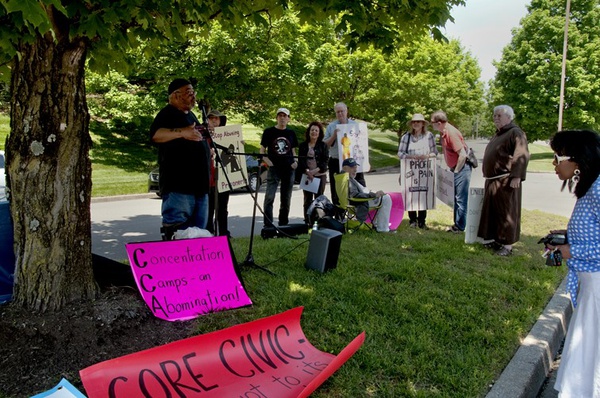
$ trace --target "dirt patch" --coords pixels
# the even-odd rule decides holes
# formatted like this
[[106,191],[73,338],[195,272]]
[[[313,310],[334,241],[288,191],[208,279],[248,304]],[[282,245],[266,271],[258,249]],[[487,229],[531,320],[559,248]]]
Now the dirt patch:
[[36,314],[10,305],[0,306],[0,397],[28,397],[52,388],[64,377],[83,393],[85,392],[79,377],[79,370],[103,361],[164,344],[191,336],[193,332],[193,322],[168,322],[154,317],[135,289],[126,288],[113,288],[103,293],[97,300],[71,304],[60,312]]

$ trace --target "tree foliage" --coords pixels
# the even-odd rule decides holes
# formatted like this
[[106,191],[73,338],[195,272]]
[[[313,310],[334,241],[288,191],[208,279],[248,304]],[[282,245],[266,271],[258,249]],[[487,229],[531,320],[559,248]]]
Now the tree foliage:
[[[136,68],[129,76],[130,80],[149,85],[149,91],[158,94],[157,103],[164,101],[164,88],[169,80],[177,76],[185,76],[194,82],[198,95],[206,106],[241,115],[248,121],[258,125],[272,123],[273,113],[279,106],[289,106],[295,120],[308,123],[313,120],[328,121],[335,116],[332,111],[333,103],[343,101],[348,104],[352,116],[376,124],[378,128],[391,129],[405,128],[405,123],[412,113],[420,112],[428,114],[438,109],[446,109],[455,122],[471,129],[471,118],[483,109],[483,85],[478,81],[480,70],[475,60],[455,41],[448,42],[433,40],[424,30],[416,39],[397,46],[390,54],[372,46],[353,50],[344,45],[335,32],[335,21],[329,21],[302,25],[295,12],[287,12],[266,32],[249,23],[243,24],[239,34],[225,32],[217,22],[206,35],[197,34],[193,40],[156,49],[150,58],[143,59],[143,46],[132,54]],[[174,56],[181,61],[177,65],[167,61]]]
[[[522,19],[520,27],[514,31],[511,43],[504,48],[501,61],[496,65],[498,70],[493,87],[493,100],[495,104],[505,103],[513,106],[517,115],[517,121],[527,133],[530,139],[547,139],[557,131],[560,99],[560,87],[565,17],[565,2],[556,0],[533,0],[528,9],[528,15]],[[571,14],[569,23],[563,122],[563,128],[590,128],[598,130],[600,126],[600,82],[597,78],[600,74],[600,2],[596,0],[583,0],[571,2]]]

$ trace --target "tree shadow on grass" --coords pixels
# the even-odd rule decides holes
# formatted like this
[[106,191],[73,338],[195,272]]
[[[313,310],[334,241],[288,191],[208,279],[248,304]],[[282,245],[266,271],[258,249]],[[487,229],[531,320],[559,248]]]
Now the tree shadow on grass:
[[90,130],[94,137],[94,142],[92,147],[91,156],[93,163],[103,165],[117,167],[128,172],[147,172],[155,166],[157,162],[157,148],[150,143],[148,135],[151,120],[144,120],[137,123],[123,123],[113,122],[114,126],[104,122],[92,121],[90,124]]
[[530,161],[533,160],[551,160],[555,157],[554,156],[553,152],[543,152],[541,153],[536,153],[530,154]]

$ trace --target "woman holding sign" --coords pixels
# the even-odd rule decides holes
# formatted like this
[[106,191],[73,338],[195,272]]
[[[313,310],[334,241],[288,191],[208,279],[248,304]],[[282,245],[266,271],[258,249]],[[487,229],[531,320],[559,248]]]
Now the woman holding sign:
[[[309,225],[310,221],[307,211],[314,199],[323,194],[325,189],[327,168],[329,159],[329,147],[323,142],[324,134],[324,128],[320,122],[314,121],[309,124],[305,134],[305,141],[299,145],[299,168],[303,173],[301,184],[304,196],[304,220]],[[315,178],[319,181],[318,188],[315,190],[309,188]]]
[[[412,118],[409,122],[410,130],[400,137],[399,141],[398,156],[401,159],[425,159],[437,156],[437,150],[433,134],[427,130],[428,123],[422,114],[414,114]],[[426,222],[427,210],[420,210],[418,211],[408,211],[410,227],[418,227],[422,229],[427,229]]]

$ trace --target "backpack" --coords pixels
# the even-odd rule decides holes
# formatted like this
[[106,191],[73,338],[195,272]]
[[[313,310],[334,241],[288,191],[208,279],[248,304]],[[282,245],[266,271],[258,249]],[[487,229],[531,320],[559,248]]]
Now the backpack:
[[472,148],[468,148],[467,155],[467,161],[471,166],[473,168],[477,168],[478,166],[478,161],[474,152]]
[[319,229],[329,229],[337,231],[343,234],[345,233],[345,225],[331,216],[325,216],[318,219],[317,224],[318,222]]

